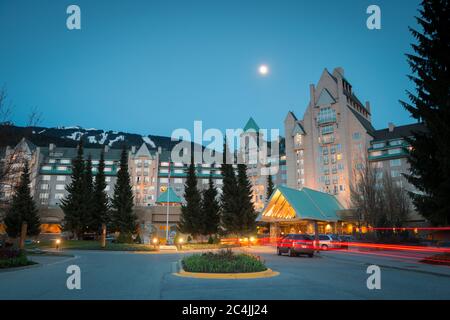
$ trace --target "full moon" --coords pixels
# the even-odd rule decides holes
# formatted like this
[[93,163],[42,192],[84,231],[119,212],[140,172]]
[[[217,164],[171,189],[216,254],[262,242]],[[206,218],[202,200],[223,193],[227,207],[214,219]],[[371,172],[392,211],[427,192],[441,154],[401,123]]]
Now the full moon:
[[269,69],[267,65],[260,65],[258,69],[259,73],[262,75],[267,75],[269,71]]

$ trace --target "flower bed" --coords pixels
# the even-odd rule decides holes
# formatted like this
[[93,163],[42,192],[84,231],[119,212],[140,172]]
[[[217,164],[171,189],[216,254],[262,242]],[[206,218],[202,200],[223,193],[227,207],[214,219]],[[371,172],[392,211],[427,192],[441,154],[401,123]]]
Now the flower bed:
[[267,268],[264,264],[258,257],[251,255],[242,253],[238,254],[233,253],[231,250],[222,250],[216,253],[211,252],[200,254],[196,254],[183,258],[182,263],[183,269],[188,272],[209,273],[244,273],[259,272],[267,270]]
[[6,249],[0,249],[0,269],[17,267],[31,265],[36,263],[27,259],[25,252],[17,249],[13,249],[10,248]]

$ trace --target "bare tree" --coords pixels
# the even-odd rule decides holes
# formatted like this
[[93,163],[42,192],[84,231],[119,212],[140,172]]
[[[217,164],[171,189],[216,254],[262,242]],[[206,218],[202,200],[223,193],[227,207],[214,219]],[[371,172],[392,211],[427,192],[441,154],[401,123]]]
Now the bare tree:
[[382,197],[383,211],[385,212],[386,222],[387,226],[398,227],[402,227],[403,224],[410,212],[410,200],[407,192],[401,183],[401,181],[394,181],[389,173],[385,172],[383,176],[382,187]]
[[381,199],[381,195],[382,195],[379,184],[377,182],[377,174],[378,170],[368,162],[367,158],[364,162],[360,163],[360,167],[354,168],[353,173],[354,180],[350,184],[350,196],[352,207],[355,209],[359,226],[366,225],[376,226],[382,220]]

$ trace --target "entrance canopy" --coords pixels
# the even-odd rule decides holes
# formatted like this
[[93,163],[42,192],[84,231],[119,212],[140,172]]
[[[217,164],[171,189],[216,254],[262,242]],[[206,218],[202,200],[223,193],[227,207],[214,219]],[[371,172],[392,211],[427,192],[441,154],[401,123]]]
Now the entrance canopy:
[[283,186],[279,186],[272,194],[266,206],[258,218],[259,221],[270,222],[275,222],[309,220],[329,222],[334,222],[338,221],[337,211],[344,209],[336,198],[332,195],[307,188],[303,188],[299,190],[294,189]]

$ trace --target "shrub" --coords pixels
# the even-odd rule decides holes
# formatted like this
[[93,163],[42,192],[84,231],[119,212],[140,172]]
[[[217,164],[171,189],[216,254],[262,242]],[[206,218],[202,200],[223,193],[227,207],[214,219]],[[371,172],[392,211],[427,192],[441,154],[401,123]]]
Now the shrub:
[[183,258],[182,263],[184,270],[191,272],[216,273],[243,273],[264,271],[268,269],[258,258],[251,255],[242,253],[240,254],[235,254],[230,250],[222,250],[217,253],[210,252],[201,254],[196,254]]
[[209,236],[208,240],[208,244],[213,244],[214,242],[214,240],[212,236]]
[[117,238],[116,241],[118,243],[125,243],[129,244],[134,243],[131,233],[123,233],[121,232]]
[[9,249],[1,249],[0,252],[0,269],[4,268],[8,268],[24,266],[35,264],[34,262],[28,260],[24,251],[20,251],[22,250],[7,248]]

